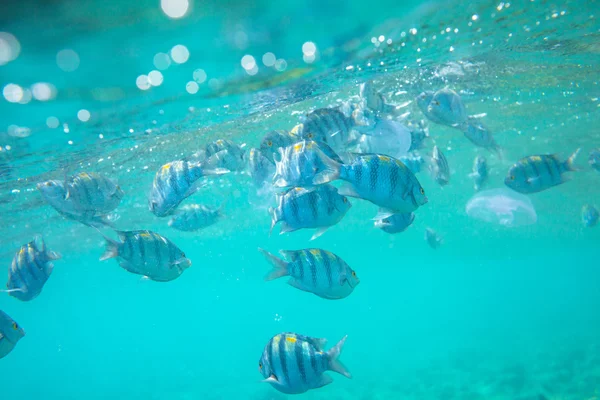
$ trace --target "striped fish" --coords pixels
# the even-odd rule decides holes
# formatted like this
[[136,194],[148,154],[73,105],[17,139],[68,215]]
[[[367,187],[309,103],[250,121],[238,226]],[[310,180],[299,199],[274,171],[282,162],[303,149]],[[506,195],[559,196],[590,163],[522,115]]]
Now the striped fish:
[[340,160],[333,150],[325,144],[318,142],[305,140],[285,148],[280,148],[280,161],[275,161],[276,171],[274,177],[274,186],[280,188],[303,186],[311,186],[330,182],[333,178],[334,171],[326,165],[326,159]]
[[[6,292],[11,296],[23,301],[30,301],[37,297],[41,292],[53,270],[53,265],[52,261],[62,258],[58,253],[47,250],[43,240],[40,236],[22,247],[15,253],[8,275],[7,289]],[[35,242],[40,241],[40,246]]]
[[275,164],[266,157],[260,149],[252,148],[248,153],[248,171],[253,181],[254,185],[258,188],[262,188],[265,184],[269,184],[272,182],[275,171]]
[[425,239],[428,244],[431,248],[436,249],[440,247],[443,243],[443,238],[437,234],[434,230],[430,228],[426,228],[425,233]]
[[487,149],[494,152],[500,156],[501,154],[501,150],[497,143],[496,143],[492,134],[486,126],[476,118],[469,118],[468,122],[463,132],[466,138],[471,141],[475,145]]
[[430,171],[434,179],[439,185],[444,186],[449,183],[450,175],[450,171],[448,163],[446,158],[439,148],[436,146],[434,146],[432,156],[430,167]]
[[556,155],[539,155],[526,157],[520,160],[510,168],[505,179],[506,186],[518,192],[527,194],[539,192],[561,184],[570,180],[563,173],[577,170],[574,165],[574,162],[581,149],[577,149],[565,162],[561,162]]
[[203,229],[216,223],[223,216],[221,211],[222,207],[215,208],[215,209],[202,205],[194,204],[190,204],[176,210],[168,223],[169,226],[182,231],[195,231]]
[[191,266],[191,262],[179,248],[168,239],[154,232],[146,230],[138,231],[117,231],[120,241],[113,240],[105,236],[106,242],[106,252],[101,256],[100,261],[112,258],[118,258],[119,263],[122,268],[132,273],[141,275],[155,281],[165,282],[175,279],[181,275],[185,269]]
[[356,156],[352,162],[346,165],[335,164],[332,160],[327,161],[332,169],[337,169],[337,177],[349,183],[340,189],[340,193],[347,196],[360,198],[371,202],[381,207],[387,211],[388,216],[397,212],[410,212],[427,203],[428,200],[422,187],[416,177],[401,161],[388,156],[377,154],[362,154]]
[[311,239],[312,240],[323,234],[327,229],[340,221],[351,207],[349,200],[344,196],[340,195],[336,187],[329,185],[323,185],[310,189],[300,188],[294,188],[277,197],[278,201],[278,208],[270,208],[269,211],[271,215],[271,231],[278,222],[282,222],[281,227],[280,234],[306,228],[310,229],[314,227],[318,229]]
[[197,181],[204,176],[225,174],[230,171],[222,168],[210,169],[206,169],[201,163],[188,161],[173,161],[162,166],[156,174],[154,179],[149,197],[149,208],[156,216],[161,217],[168,215],[186,198],[198,190],[199,185]]
[[595,226],[598,222],[600,215],[599,211],[592,205],[587,204],[582,207],[582,222],[585,227],[591,227]]
[[309,292],[326,299],[341,299],[348,296],[360,282],[356,274],[344,260],[332,253],[324,250],[311,248],[295,251],[280,251],[281,255],[285,258],[287,262],[268,252],[259,248],[259,250],[271,264],[273,268],[264,279],[268,281],[289,275],[288,284],[303,291]]
[[114,210],[119,205],[124,194],[120,187],[107,177],[94,173],[82,172],[68,179],[65,186],[67,192],[65,200],[72,198],[76,209],[82,213],[94,213],[98,215],[107,214]]
[[460,96],[454,91],[448,88],[444,88],[434,93],[429,91],[421,93],[417,98],[417,104],[425,116],[434,123],[440,124],[461,129],[465,129],[468,117],[464,104]]
[[594,149],[590,151],[590,152],[588,160],[590,166],[597,171],[600,171],[600,149]]
[[288,394],[299,394],[307,391],[325,386],[333,382],[332,378],[325,374],[326,371],[334,371],[351,379],[351,375],[339,358],[347,336],[343,338],[330,350],[324,351],[325,340],[308,337],[293,333],[281,333],[273,337],[266,345],[259,361],[259,371],[266,380],[262,381],[269,383],[280,392]]
[[426,139],[429,138],[429,134],[428,129],[423,120],[417,122],[411,121],[407,121],[407,126],[410,132],[411,136],[411,144],[408,152],[413,152],[422,148]]
[[399,158],[402,163],[406,165],[409,170],[414,174],[421,172],[421,168],[425,163],[424,158],[416,152],[411,152],[408,154]]
[[415,218],[414,213],[397,213],[382,219],[379,219],[374,222],[375,227],[379,228],[385,232],[391,234],[399,233],[405,231],[413,222]]
[[0,359],[1,359],[8,355],[14,348],[20,339],[22,339],[25,335],[24,331],[12,318],[2,311],[0,309]]
[[284,148],[288,147],[301,140],[298,136],[293,133],[281,130],[274,130],[269,132],[265,135],[261,141],[259,148],[261,152],[269,161],[274,162],[274,154],[279,154],[279,148]]
[[237,158],[242,159],[245,152],[244,145],[238,145],[230,140],[226,139],[220,139],[208,144],[205,149],[205,157],[209,158],[218,153],[225,150],[233,156]]
[[481,156],[477,156],[474,160],[472,173],[468,175],[474,180],[474,187],[475,191],[479,191],[488,178],[488,167],[487,162],[485,158]]

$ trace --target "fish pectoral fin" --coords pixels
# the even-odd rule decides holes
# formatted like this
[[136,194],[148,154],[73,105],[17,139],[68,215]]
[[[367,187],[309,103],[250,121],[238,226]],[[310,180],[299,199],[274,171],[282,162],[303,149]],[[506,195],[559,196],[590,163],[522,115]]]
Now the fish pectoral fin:
[[323,227],[318,229],[313,235],[310,240],[312,241],[313,240],[319,237],[325,233],[330,227],[328,225],[327,227]]
[[280,235],[286,233],[295,231],[299,228],[294,228],[290,226],[284,221],[283,221],[280,226]]
[[316,383],[314,388],[319,388],[327,385],[332,383],[333,381],[333,379],[328,375],[323,373],[319,378],[317,382]]
[[374,218],[371,219],[375,221],[386,219],[394,215],[396,213],[392,210],[384,208],[380,208],[378,211],[378,212]]
[[274,384],[280,384],[280,383],[275,375],[271,375],[271,376],[261,381],[262,382],[264,382]]
[[360,196],[353,185],[349,183],[345,183],[338,189],[338,193],[345,196],[351,197],[360,198]]

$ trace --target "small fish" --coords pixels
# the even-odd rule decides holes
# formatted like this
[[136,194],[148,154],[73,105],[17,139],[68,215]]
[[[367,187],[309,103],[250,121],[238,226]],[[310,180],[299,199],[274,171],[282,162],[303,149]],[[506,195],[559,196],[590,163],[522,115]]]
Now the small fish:
[[425,233],[425,239],[431,248],[436,249],[440,247],[443,243],[443,238],[438,235],[434,230],[430,228],[426,228]]
[[281,155],[281,161],[275,161],[276,169],[274,177],[274,186],[279,188],[305,186],[311,186],[326,183],[331,181],[333,172],[327,165],[325,159],[330,160],[334,156],[333,163],[340,158],[326,144],[313,141],[302,141],[290,146],[279,150]]
[[334,108],[321,108],[313,111],[305,116],[303,123],[296,126],[291,132],[306,140],[312,140],[325,143],[335,151],[344,151],[353,140],[351,133],[352,129],[369,129],[370,127],[367,123],[360,120],[359,116],[360,110],[355,110],[350,118],[338,109]]
[[263,382],[269,383],[280,392],[288,394],[299,394],[307,391],[325,386],[333,382],[332,378],[325,374],[326,371],[333,371],[351,379],[351,374],[341,362],[339,358],[347,336],[343,338],[332,348],[325,352],[324,347],[327,340],[308,337],[292,333],[281,333],[273,337],[266,345],[259,361],[259,371],[265,379]]
[[589,157],[588,160],[590,166],[597,171],[600,171],[600,148],[598,148],[590,151]]
[[105,236],[106,242],[106,252],[101,256],[100,261],[112,258],[118,258],[119,263],[122,268],[132,273],[144,276],[152,280],[162,282],[170,281],[180,276],[187,268],[191,266],[191,262],[179,248],[168,239],[154,232],[145,230],[137,231],[116,231],[121,241],[116,241]]
[[1,359],[8,355],[14,348],[20,339],[22,339],[25,335],[24,330],[10,317],[7,314],[0,310],[0,359]]
[[202,205],[194,204],[190,204],[177,209],[168,223],[169,226],[182,231],[195,231],[203,229],[216,223],[223,215],[221,211],[222,207],[214,209]]
[[423,188],[414,174],[401,161],[385,155],[377,154],[361,154],[356,156],[350,164],[339,164],[330,159],[325,160],[336,173],[331,178],[344,180],[348,183],[340,189],[340,193],[347,196],[360,198],[371,202],[385,209],[388,215],[400,212],[411,212],[428,202]]
[[479,191],[487,180],[488,178],[488,166],[485,157],[481,156],[476,156],[474,160],[472,173],[468,175],[474,180],[474,187],[475,191]]
[[248,153],[248,171],[256,188],[262,188],[265,184],[269,184],[272,182],[275,171],[275,166],[274,162],[269,160],[261,151],[260,149],[252,148]]
[[294,188],[289,190],[283,194],[278,196],[278,207],[269,209],[271,216],[271,231],[278,222],[282,222],[280,234],[294,231],[300,229],[307,229],[316,228],[318,229],[311,239],[312,240],[323,234],[327,229],[340,221],[351,207],[351,204],[345,196],[339,194],[337,188],[331,185],[323,185],[310,189],[300,188]]
[[449,183],[450,175],[450,171],[448,163],[446,158],[439,148],[435,145],[433,149],[431,164],[430,165],[430,170],[434,179],[440,186],[444,186]]
[[379,219],[374,222],[375,227],[379,228],[385,232],[391,234],[399,233],[405,231],[413,222],[415,218],[414,213],[397,213],[382,219]]
[[213,170],[220,169],[225,169],[229,171],[242,171],[245,167],[244,157],[245,153],[244,145],[241,146],[227,139],[219,139],[207,145],[203,154],[200,151],[197,155],[205,157],[201,158],[196,157],[202,164],[204,168]]
[[[380,114],[398,115],[403,106],[396,106],[387,102],[382,94],[374,88],[372,80],[362,83],[359,87],[359,96],[364,102],[367,109]],[[408,105],[409,103],[403,105]]]
[[584,226],[587,227],[592,227],[596,225],[600,216],[599,212],[594,206],[587,204],[582,207],[582,221]]
[[264,279],[268,281],[286,276],[290,276],[288,284],[303,291],[309,292],[326,299],[341,299],[348,296],[360,282],[356,274],[345,261],[333,253],[319,249],[307,249],[295,251],[280,251],[281,255],[285,258],[287,262],[264,250],[259,248],[259,250],[271,264],[273,268]]
[[66,196],[65,200],[72,198],[74,202],[76,209],[82,213],[82,214],[92,212],[98,215],[107,214],[111,212],[118,207],[124,195],[120,187],[107,177],[94,173],[83,172],[69,178],[66,182]]
[[429,133],[424,121],[420,121],[416,122],[412,121],[408,121],[407,126],[410,132],[411,136],[411,144],[409,150],[411,152],[421,149],[424,145],[424,141],[429,137]]
[[445,88],[434,93],[429,91],[421,93],[417,98],[417,104],[425,116],[430,120],[435,123],[458,128],[463,130],[468,118],[464,104],[460,96],[455,91]]
[[475,145],[489,150],[494,152],[499,155],[501,155],[501,150],[495,141],[493,135],[485,125],[477,119],[470,117],[466,126],[464,133],[465,137],[471,141]]
[[8,275],[7,290],[3,290],[11,296],[23,301],[30,301],[37,297],[41,292],[52,272],[54,267],[52,261],[60,259],[61,255],[55,252],[47,250],[42,238],[38,236],[34,240],[23,246],[17,251],[13,259]]
[[215,141],[206,145],[205,152],[205,156],[208,158],[224,150],[226,150],[232,155],[239,158],[243,158],[243,155],[245,151],[243,145],[238,145],[230,140],[224,139],[219,139]]
[[262,139],[259,147],[261,154],[265,156],[269,161],[274,162],[274,154],[279,154],[279,148],[284,148],[288,147],[301,140],[298,136],[292,133],[286,131],[280,130],[274,130],[267,133]]
[[168,215],[186,198],[198,190],[198,186],[197,181],[204,176],[225,174],[230,171],[222,168],[210,169],[206,169],[201,163],[188,161],[173,161],[162,166],[157,172],[155,176],[149,197],[149,208],[156,216],[161,217]]
[[409,170],[414,174],[421,172],[421,168],[425,163],[424,158],[416,152],[412,152],[404,156],[401,156],[399,159],[402,163],[406,165]]
[[577,149],[565,162],[561,162],[556,155],[539,155],[526,157],[520,160],[510,168],[505,179],[506,186],[518,192],[527,194],[539,192],[561,184],[570,180],[563,173],[579,170],[574,165],[576,158],[579,153],[580,149]]

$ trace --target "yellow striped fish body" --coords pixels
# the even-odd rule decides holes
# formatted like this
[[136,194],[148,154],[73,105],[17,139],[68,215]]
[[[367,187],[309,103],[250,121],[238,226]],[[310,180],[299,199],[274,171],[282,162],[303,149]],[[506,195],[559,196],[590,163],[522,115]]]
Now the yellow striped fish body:
[[274,130],[269,132],[265,135],[261,141],[259,148],[261,152],[269,161],[274,162],[274,155],[279,153],[279,149],[288,147],[301,140],[297,135],[292,132],[285,131],[281,130]]
[[266,345],[259,361],[259,371],[265,379],[264,382],[270,383],[273,387],[283,393],[290,394],[298,394],[325,386],[333,382],[332,378],[324,373],[327,371],[335,371],[349,378],[350,374],[343,364],[338,360],[346,339],[345,337],[328,351],[324,351],[325,340],[312,338],[290,332],[286,332],[274,336]]
[[273,267],[265,279],[270,280],[286,276],[290,276],[288,284],[303,291],[309,292],[326,299],[341,299],[348,296],[360,282],[355,271],[342,259],[333,253],[320,249],[311,248],[295,251],[280,251],[281,255],[285,258],[287,262],[264,250],[260,249],[261,252]]
[[111,180],[101,175],[94,173],[82,172],[68,179],[65,186],[67,191],[67,198],[72,198],[76,209],[83,213],[105,214],[110,213],[119,205],[124,194],[120,187]]
[[255,186],[259,188],[263,187],[264,185],[272,182],[275,171],[275,164],[264,155],[260,149],[252,148],[248,153],[248,171],[252,179]]
[[200,230],[208,227],[216,223],[222,216],[221,207],[213,209],[203,205],[195,204],[190,204],[177,209],[174,213],[173,217],[169,220],[168,225],[178,230],[190,232]]
[[376,154],[359,155],[349,164],[340,166],[340,178],[350,183],[340,189],[340,193],[348,196],[360,198],[371,202],[387,210],[392,214],[396,212],[411,212],[428,202],[424,190],[414,174],[400,161],[388,156]]
[[[62,258],[59,254],[52,251],[47,250],[43,240],[39,237],[20,248],[16,253],[9,269],[7,287],[9,295],[23,301],[31,301],[39,295],[50,276],[54,267],[52,261]],[[35,241],[41,241],[40,246]]]
[[1,359],[8,355],[14,348],[20,339],[22,339],[25,335],[24,331],[12,318],[2,311],[0,309],[0,359]]
[[280,188],[306,186],[311,186],[326,183],[335,179],[337,175],[335,167],[330,167],[327,162],[333,157],[339,160],[339,157],[327,145],[308,140],[304,140],[288,147],[279,149],[281,154],[280,161],[275,160],[275,165],[276,169],[274,177],[274,186]]
[[106,237],[107,243],[106,250],[101,259],[117,258],[121,267],[132,273],[144,276],[155,281],[165,282],[178,278],[192,263],[177,246],[166,238],[154,232],[146,230],[139,231],[117,231],[120,241],[115,241]]
[[574,162],[580,150],[578,148],[567,160],[563,162],[555,155],[538,155],[526,157],[520,160],[510,168],[505,179],[505,184],[510,188],[518,192],[527,194],[539,192],[561,184],[569,180],[569,179],[564,173],[577,170],[574,166]]
[[206,169],[200,163],[180,160],[171,162],[162,166],[157,172],[154,179],[149,197],[149,209],[157,216],[162,217],[168,215],[186,198],[195,192],[198,188],[197,182],[201,177],[211,175],[219,175],[229,172],[228,170],[219,168],[211,169]]
[[313,140],[324,143],[331,147],[334,151],[344,151],[352,140],[351,131],[356,125],[354,118],[348,117],[338,109],[334,108],[321,108],[313,111],[306,116],[298,135],[303,139],[308,140]]
[[463,133],[467,139],[471,141],[475,145],[489,150],[500,154],[500,148],[495,141],[493,136],[489,129],[481,122],[475,118],[470,118]]

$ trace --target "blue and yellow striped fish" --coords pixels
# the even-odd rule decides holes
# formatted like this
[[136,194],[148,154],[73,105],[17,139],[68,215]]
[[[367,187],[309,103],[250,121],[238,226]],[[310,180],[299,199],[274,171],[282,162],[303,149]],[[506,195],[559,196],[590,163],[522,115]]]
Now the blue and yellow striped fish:
[[269,160],[261,150],[256,148],[251,148],[248,153],[248,171],[256,188],[262,188],[265,184],[269,184],[272,182],[275,171],[275,166],[274,162]]
[[[23,301],[30,301],[37,297],[41,292],[53,270],[53,260],[57,260],[61,258],[60,254],[47,250],[42,237],[38,237],[27,244],[22,246],[16,253],[13,259],[8,275],[7,289],[6,291],[11,296]],[[41,242],[38,247],[37,241]]]
[[434,145],[430,167],[430,170],[434,179],[440,186],[444,186],[449,183],[450,175],[450,171],[448,163],[446,157],[438,147]]
[[417,104],[425,116],[434,123],[440,124],[461,129],[465,129],[468,116],[462,98],[454,91],[448,88],[444,88],[434,93],[430,91],[421,93],[417,98]]
[[339,193],[347,196],[360,198],[371,202],[383,208],[389,215],[399,212],[411,212],[428,202],[423,188],[414,174],[401,161],[385,155],[377,154],[362,154],[356,156],[352,162],[346,165],[335,164],[332,160],[328,161],[332,169],[338,169],[335,177],[347,181],[347,185],[340,188]]
[[274,177],[274,186],[280,188],[304,186],[312,186],[329,182],[333,179],[334,174],[334,170],[327,166],[326,159],[331,159],[337,162],[342,161],[330,147],[325,144],[320,142],[303,140],[288,147],[279,149],[281,156],[279,161],[275,161],[276,171]]
[[538,155],[526,157],[520,160],[510,168],[505,179],[506,186],[518,192],[527,194],[539,192],[561,184],[570,180],[563,173],[578,170],[574,166],[574,162],[581,149],[577,149],[565,162],[561,162],[556,155]]
[[293,333],[281,333],[273,337],[266,345],[259,361],[259,371],[266,380],[262,381],[269,383],[280,392],[288,394],[299,394],[307,391],[325,386],[333,382],[332,378],[324,373],[328,371],[333,371],[351,379],[351,375],[339,358],[347,336],[343,338],[330,350],[324,352],[325,339],[316,339]]
[[73,199],[76,210],[82,214],[89,213],[95,213],[96,215],[107,214],[117,208],[123,198],[124,194],[120,187],[110,179],[102,175],[95,173],[81,172],[67,180],[65,185],[67,193],[64,200]]
[[280,254],[285,258],[287,262],[268,252],[259,248],[259,250],[271,264],[273,268],[265,278],[267,281],[290,275],[288,284],[303,291],[309,292],[326,299],[341,299],[348,296],[360,282],[354,270],[343,260],[333,253],[320,249],[306,249],[295,251],[280,250]]
[[375,221],[374,225],[382,230],[387,233],[392,234],[399,233],[405,231],[413,222],[415,218],[415,214],[411,212],[409,213],[397,213],[392,215]]
[[310,189],[300,188],[294,188],[277,197],[278,201],[278,207],[269,209],[271,216],[271,231],[278,222],[282,222],[280,234],[294,231],[300,229],[307,229],[316,228],[318,229],[311,239],[312,240],[323,234],[327,229],[340,221],[351,207],[351,204],[345,196],[339,194],[337,188],[331,185],[322,185]]
[[475,145],[484,148],[496,153],[497,155],[501,156],[501,149],[496,142],[491,132],[482,122],[475,118],[470,117],[465,127],[463,132],[466,138],[471,141]]
[[168,163],[162,166],[156,173],[149,196],[149,209],[157,216],[162,217],[168,215],[186,198],[195,192],[198,188],[197,181],[204,176],[226,174],[229,170],[220,168],[210,169],[206,169],[201,163],[189,161],[183,161],[179,160]]
[[118,258],[119,263],[122,268],[132,273],[144,276],[152,280],[163,282],[170,281],[180,276],[184,270],[191,266],[191,262],[177,246],[166,238],[154,232],[145,230],[137,231],[117,231],[120,241],[116,241],[105,236],[106,242],[106,252],[101,256],[100,261],[112,258]]
[[12,318],[2,311],[0,309],[0,359],[1,359],[8,355],[14,348],[20,339],[22,339],[25,335],[24,331]]
[[301,138],[291,132],[280,130],[274,130],[267,133],[262,139],[259,148],[261,152],[269,161],[274,162],[274,154],[279,154],[279,149],[288,147],[302,140]]
[[221,211],[222,207],[214,208],[210,208],[206,206],[197,204],[190,204],[177,209],[168,223],[169,226],[175,229],[188,232],[203,229],[216,223],[223,215]]

